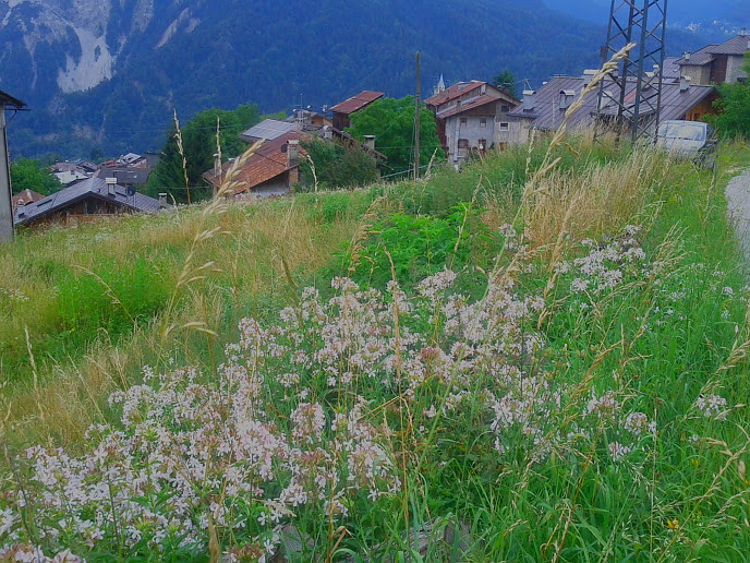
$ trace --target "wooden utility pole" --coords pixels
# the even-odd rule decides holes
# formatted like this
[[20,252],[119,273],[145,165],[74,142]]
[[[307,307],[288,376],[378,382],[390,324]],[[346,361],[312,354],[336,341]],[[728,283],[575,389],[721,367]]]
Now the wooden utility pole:
[[420,93],[420,52],[416,51],[416,90],[415,103],[414,136],[414,180],[418,179],[420,174],[420,108],[421,104]]

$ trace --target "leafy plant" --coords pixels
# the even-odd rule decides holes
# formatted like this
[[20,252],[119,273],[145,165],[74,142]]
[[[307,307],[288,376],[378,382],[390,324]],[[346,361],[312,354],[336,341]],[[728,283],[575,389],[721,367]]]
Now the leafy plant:
[[314,139],[301,142],[309,157],[300,166],[300,176],[301,184],[305,191],[314,190],[326,190],[368,185],[377,179],[377,163],[375,157],[370,153],[357,146],[344,147],[335,142],[328,142],[318,139]]
[[14,194],[19,193],[27,189],[43,195],[47,195],[60,190],[63,186],[49,169],[36,160],[23,158],[11,162],[10,168],[11,182],[12,189]]
[[[355,138],[363,142],[365,135],[374,135],[376,139],[376,149],[387,157],[387,164],[393,172],[407,171],[413,162],[415,104],[412,95],[399,99],[383,98],[374,102],[362,110],[352,114],[350,131]],[[444,158],[436,130],[435,120],[431,112],[423,106],[420,109],[420,161],[422,165],[427,165],[435,153],[438,161]]]

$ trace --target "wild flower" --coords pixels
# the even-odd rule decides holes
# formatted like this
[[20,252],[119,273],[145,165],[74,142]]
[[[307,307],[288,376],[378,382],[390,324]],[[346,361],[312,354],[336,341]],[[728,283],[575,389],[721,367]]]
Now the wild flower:
[[623,445],[616,441],[609,443],[608,448],[609,454],[614,462],[618,462],[622,460],[625,456],[631,452],[631,447]]
[[[47,552],[96,550],[117,536],[133,554],[167,549],[174,537],[185,552],[205,552],[212,526],[238,542],[228,548],[227,556],[239,557],[244,546],[255,555],[274,553],[282,526],[306,514],[314,521],[345,520],[355,500],[376,504],[401,490],[402,413],[414,418],[414,428],[444,432],[473,411],[472,423],[482,424],[481,439],[501,457],[526,464],[541,464],[554,452],[567,456],[579,456],[576,441],[593,438],[600,427],[619,423],[636,437],[653,428],[644,413],[632,413],[619,422],[621,402],[611,390],[573,402],[571,386],[548,369],[554,356],[538,327],[547,306],[544,296],[524,289],[509,275],[493,276],[482,299],[472,299],[456,290],[457,275],[447,269],[422,281],[411,296],[392,280],[384,292],[361,288],[349,278],[332,279],[333,296],[325,300],[316,289],[304,288],[296,305],[282,309],[274,323],[248,317],[240,322],[238,340],[228,345],[215,377],[192,367],[143,370],[143,382],[112,394],[108,400],[120,417],[115,424],[90,428],[88,450],[81,455],[36,446],[29,449],[22,466],[28,496]],[[601,248],[592,243],[588,258],[571,263],[569,273],[595,292],[609,291],[633,273],[627,265],[641,260],[634,234],[626,234]],[[13,487],[0,497],[0,528],[13,544],[31,541],[17,517],[26,497]],[[633,447],[613,441],[607,444],[612,462],[620,461]]]
[[616,412],[619,407],[618,403],[613,392],[608,391],[600,397],[592,396],[585,408],[585,414],[595,416],[602,421],[613,421],[615,417]]
[[725,398],[714,394],[702,395],[701,393],[694,403],[694,407],[706,418],[715,418],[722,421],[726,416],[725,410],[727,406],[727,402]]
[[646,414],[641,412],[634,412],[629,414],[628,414],[623,425],[625,429],[635,436],[639,436],[647,432],[653,432],[655,429],[655,423],[650,423]]

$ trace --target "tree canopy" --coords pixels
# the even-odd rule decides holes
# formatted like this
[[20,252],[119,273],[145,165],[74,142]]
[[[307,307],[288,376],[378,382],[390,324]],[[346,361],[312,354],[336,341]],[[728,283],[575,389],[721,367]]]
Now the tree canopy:
[[[240,133],[259,122],[261,117],[256,105],[242,105],[233,110],[210,109],[197,114],[180,128],[185,159],[188,184],[191,189],[191,201],[205,199],[211,192],[202,179],[202,174],[212,168],[217,150],[216,136],[218,119],[221,152],[224,160],[236,156],[245,150],[247,145],[239,139]],[[145,191],[152,195],[157,192],[166,192],[178,202],[187,202],[187,192],[183,172],[182,157],[179,151],[175,125],[170,128],[159,162],[150,178]]]
[[[348,129],[354,137],[362,141],[365,135],[374,135],[376,139],[376,149],[387,157],[387,164],[393,173],[407,170],[413,165],[415,101],[411,95],[400,99],[382,98],[351,116],[352,127]],[[436,150],[436,157],[442,160],[444,156],[437,133],[433,114],[422,105],[420,112],[420,162],[425,165],[429,162]]]
[[377,180],[377,163],[374,156],[361,148],[355,146],[346,148],[334,142],[328,142],[318,139],[313,139],[302,143],[310,158],[302,163],[300,178],[303,187],[310,189],[314,186],[317,178],[318,189],[333,189],[367,185]]
[[[723,84],[717,87],[721,97],[713,104],[720,113],[710,120],[722,136],[735,136],[740,135],[750,139],[750,83],[738,83],[736,84]],[[745,54],[745,63],[742,68],[750,76],[750,53]]]
[[518,90],[514,74],[508,69],[504,69],[492,78],[490,82],[491,84],[507,94],[515,98],[518,98]]
[[38,160],[28,159],[21,159],[11,162],[10,170],[12,190],[14,194],[19,193],[26,189],[31,190],[43,195],[48,195],[60,190],[63,186],[54,175],[50,169],[42,165]]

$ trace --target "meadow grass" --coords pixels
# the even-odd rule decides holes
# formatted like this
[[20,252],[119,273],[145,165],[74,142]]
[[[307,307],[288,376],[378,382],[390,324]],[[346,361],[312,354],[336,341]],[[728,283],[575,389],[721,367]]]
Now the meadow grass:
[[[460,173],[437,169],[429,180],[229,207],[214,215],[195,207],[155,218],[135,217],[23,237],[0,261],[8,301],[3,338],[5,480],[0,510],[5,557],[42,548],[47,555],[66,549],[88,559],[250,560],[300,542],[287,556],[293,560],[423,560],[427,561],[742,560],[750,550],[748,373],[745,355],[750,344],[745,271],[726,219],[723,189],[731,170],[750,156],[747,146],[723,146],[717,176],[655,154],[568,140],[487,157]],[[43,446],[18,459],[14,453],[36,442]],[[553,157],[559,161],[542,175],[535,172]]]

